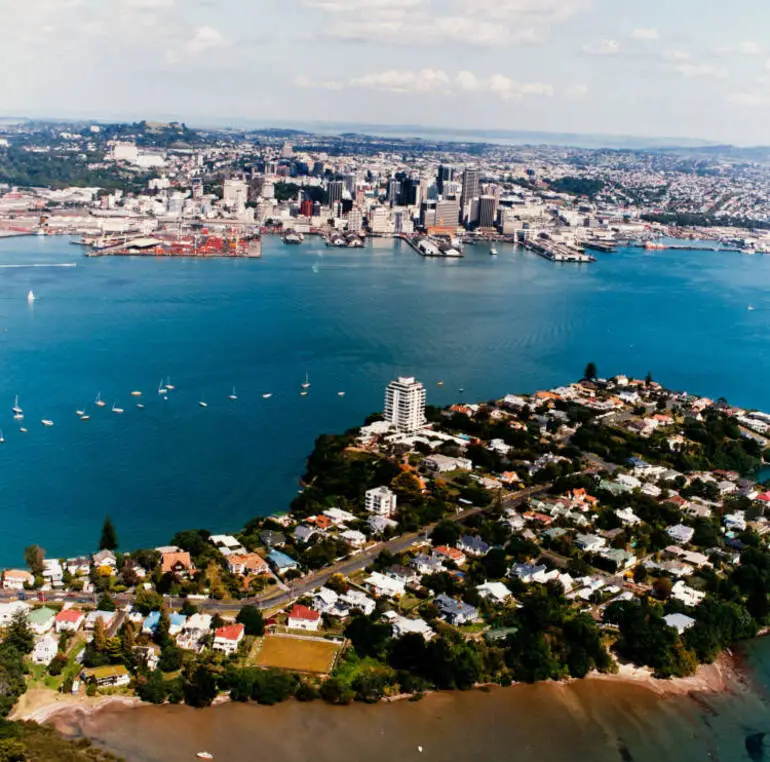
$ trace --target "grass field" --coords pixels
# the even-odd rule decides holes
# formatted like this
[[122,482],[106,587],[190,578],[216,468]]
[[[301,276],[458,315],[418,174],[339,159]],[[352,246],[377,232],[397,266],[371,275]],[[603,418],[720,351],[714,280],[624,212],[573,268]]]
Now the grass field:
[[268,635],[264,639],[255,660],[257,666],[320,674],[325,674],[331,671],[334,662],[339,649],[339,645],[329,641],[315,641],[277,635]]

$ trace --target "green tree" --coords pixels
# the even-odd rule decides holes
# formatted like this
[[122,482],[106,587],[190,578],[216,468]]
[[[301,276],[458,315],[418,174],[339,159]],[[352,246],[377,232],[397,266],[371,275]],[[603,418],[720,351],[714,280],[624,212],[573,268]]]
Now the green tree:
[[100,597],[97,604],[97,608],[101,611],[110,612],[114,612],[117,607],[114,601],[108,593],[104,592]]
[[44,568],[45,550],[38,545],[34,544],[25,548],[24,555],[25,563],[36,578],[42,575]]
[[584,380],[595,380],[598,376],[597,365],[593,362],[589,362],[586,366],[584,372]]
[[164,606],[160,612],[160,617],[153,636],[154,641],[164,649],[171,641],[170,632],[170,618],[167,610]]
[[264,635],[265,629],[265,621],[261,613],[257,607],[250,605],[246,605],[241,609],[236,618],[236,622],[243,624],[247,635],[260,636]]
[[34,648],[34,635],[30,627],[25,612],[19,611],[14,614],[7,631],[4,643],[22,654],[30,654]]
[[117,549],[118,543],[117,533],[114,525],[109,515],[105,519],[102,529],[99,545],[99,550],[109,550],[113,551]]
[[202,664],[195,668],[184,684],[184,695],[185,701],[188,705],[201,708],[208,706],[212,703],[218,692],[216,675],[208,665]]

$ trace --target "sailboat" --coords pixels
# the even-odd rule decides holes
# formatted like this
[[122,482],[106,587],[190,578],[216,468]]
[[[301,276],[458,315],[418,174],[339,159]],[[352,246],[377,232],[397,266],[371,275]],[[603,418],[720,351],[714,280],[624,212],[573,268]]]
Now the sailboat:
[[85,410],[76,410],[75,413],[78,417],[83,417],[81,416],[85,415]]
[[498,250],[493,246],[492,245],[489,252],[490,256],[497,256],[498,252]]
[[114,402],[112,408],[112,412],[116,414],[122,414],[124,413],[124,409],[116,406],[116,402]]
[[131,392],[131,395],[135,397],[140,397],[142,396],[142,392],[137,390]]
[[748,306],[748,311],[753,311],[756,309],[754,305],[750,304]]
[[207,408],[208,404],[204,401],[199,401],[199,406],[203,408]]
[[0,444],[2,444],[6,441],[5,440],[2,430],[0,430]]
[[310,394],[309,393],[307,389],[302,389],[300,392],[300,396],[302,397],[306,397]]
[[54,426],[54,422],[52,420],[46,419],[42,419],[41,421],[42,425],[46,427],[50,427]]
[[83,421],[89,421],[90,419],[90,415],[89,415],[83,410],[84,411],[79,411],[80,413],[80,420]]
[[30,289],[27,296],[27,299],[29,303],[33,303],[37,298],[32,290]]
[[272,393],[266,393],[262,394],[263,399],[269,399],[272,397]]
[[13,407],[12,408],[12,412],[15,414],[19,414],[23,413],[23,411],[19,404],[19,399],[18,395],[16,395],[14,401]]
[[162,378],[161,380],[158,389],[158,394],[164,395],[167,394],[167,388],[164,384]]
[[308,389],[311,387],[311,383],[309,381],[309,377],[307,373],[306,372],[305,382],[301,384],[301,388],[304,389]]
[[347,392],[341,391],[340,391],[336,394],[340,397],[344,397],[346,393]]
[[20,430],[21,433],[27,433],[27,429],[25,427],[21,427]]
[[167,377],[165,387],[167,390],[171,391],[175,389],[175,386],[170,383],[170,377]]
[[234,388],[233,386],[232,392],[228,397],[230,400],[234,401],[238,399],[235,386]]
[[101,395],[99,391],[96,398],[95,403],[96,407],[105,407],[106,403],[101,399]]

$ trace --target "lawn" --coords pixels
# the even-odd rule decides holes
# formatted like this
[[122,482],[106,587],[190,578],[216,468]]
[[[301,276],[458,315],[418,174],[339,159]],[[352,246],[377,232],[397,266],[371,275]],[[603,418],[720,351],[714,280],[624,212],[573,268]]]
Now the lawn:
[[340,645],[330,641],[314,640],[308,640],[278,635],[269,635],[264,638],[255,659],[255,664],[260,667],[284,669],[300,672],[323,674],[329,673],[333,667]]

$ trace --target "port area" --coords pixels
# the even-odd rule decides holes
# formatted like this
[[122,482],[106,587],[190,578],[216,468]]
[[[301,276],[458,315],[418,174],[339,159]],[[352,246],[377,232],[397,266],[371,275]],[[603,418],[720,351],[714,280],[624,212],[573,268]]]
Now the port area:
[[105,256],[146,256],[169,257],[220,258],[261,258],[261,238],[255,234],[242,235],[235,233],[211,233],[205,229],[199,232],[189,233],[159,233],[152,236],[82,238],[75,242],[86,247],[85,255],[90,257]]
[[582,248],[541,238],[536,240],[523,240],[520,245],[550,261],[564,263],[588,263],[597,262],[596,258],[586,253]]
[[451,239],[447,240],[429,236],[414,236],[400,235],[399,238],[404,241],[422,257],[431,258],[445,258],[458,259],[464,256],[461,249],[461,244]]

